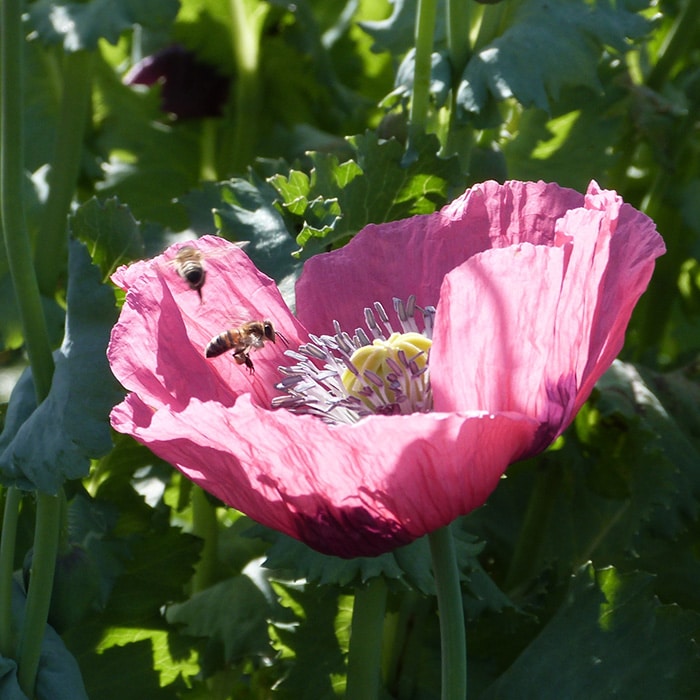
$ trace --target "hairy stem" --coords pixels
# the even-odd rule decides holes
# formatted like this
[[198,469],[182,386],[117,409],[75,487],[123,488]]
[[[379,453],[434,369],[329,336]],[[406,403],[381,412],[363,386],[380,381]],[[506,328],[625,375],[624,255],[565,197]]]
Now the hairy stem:
[[472,4],[461,0],[446,0],[447,40],[450,61],[453,73],[453,86],[458,84],[459,78],[467,64],[471,51],[469,34],[471,26],[470,21]]
[[33,265],[31,248],[25,222],[23,200],[24,167],[23,158],[22,100],[22,47],[23,35],[21,17],[22,3],[18,0],[6,0],[1,4],[0,49],[2,111],[0,119],[0,205],[2,226],[8,263],[24,332],[25,342],[34,379],[36,395],[39,402],[49,393],[54,366],[38,286]]

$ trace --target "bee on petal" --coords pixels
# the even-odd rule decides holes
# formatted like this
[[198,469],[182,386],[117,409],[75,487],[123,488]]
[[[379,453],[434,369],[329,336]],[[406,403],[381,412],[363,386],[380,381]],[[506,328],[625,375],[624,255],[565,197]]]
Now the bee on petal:
[[254,365],[250,356],[251,352],[263,348],[266,342],[275,343],[278,336],[288,347],[288,342],[282,334],[276,330],[270,320],[251,320],[238,327],[229,329],[212,338],[205,349],[205,357],[210,358],[216,357],[230,350],[237,364],[245,364],[251,374],[255,372]]

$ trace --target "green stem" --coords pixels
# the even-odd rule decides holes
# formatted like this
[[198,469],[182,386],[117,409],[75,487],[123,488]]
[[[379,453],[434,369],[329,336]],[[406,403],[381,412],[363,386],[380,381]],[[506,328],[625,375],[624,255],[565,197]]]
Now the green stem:
[[412,151],[412,144],[415,138],[425,133],[428,119],[430,81],[431,74],[432,56],[437,10],[437,0],[418,0],[415,34],[415,46],[414,75],[409,118],[409,127],[408,152]]
[[385,659],[385,676],[387,688],[397,698],[413,698],[419,683],[420,665],[424,653],[425,631],[426,624],[433,613],[432,602],[426,597],[408,590],[401,598],[399,610],[392,616],[388,649]]
[[533,567],[537,564],[542,543],[550,523],[550,517],[554,501],[553,495],[559,483],[561,472],[555,468],[549,468],[546,458],[536,473],[535,481],[513,556],[504,583],[505,590],[510,590],[527,579],[532,572]]
[[35,264],[40,290],[46,296],[53,297],[59,277],[65,270],[67,258],[67,218],[79,175],[85,127],[89,113],[92,81],[93,53],[85,51],[65,54],[64,61],[62,98],[49,179],[50,187],[49,194],[43,214],[41,233],[35,252]]
[[386,584],[382,578],[378,577],[373,579],[365,586],[357,590],[354,601],[350,642],[348,656],[348,666],[346,700],[372,700],[379,697],[382,643],[386,601]]
[[57,525],[60,521],[61,509],[61,497],[40,493],[37,496],[37,505],[36,526],[30,583],[26,604],[24,619],[18,649],[18,678],[21,689],[29,698],[33,698],[41,647],[49,611],[60,531]]
[[690,48],[697,43],[697,26],[700,15],[700,0],[688,0],[666,36],[662,46],[659,51],[657,61],[646,82],[647,86],[654,90],[659,91],[667,80],[673,67],[681,56],[686,54]]
[[453,77],[452,82],[453,86],[458,85],[460,77],[469,60],[471,49],[469,35],[471,26],[470,21],[472,4],[463,0],[446,0],[447,36],[447,42]]
[[25,222],[23,200],[24,169],[23,158],[22,103],[22,44],[24,35],[21,19],[22,3],[18,0],[3,0],[1,5],[0,28],[0,73],[2,112],[0,118],[0,200],[1,218],[8,262],[24,332],[25,342],[34,379],[36,395],[39,402],[48,394],[53,373],[53,360],[37,282],[33,265],[31,248]]
[[502,20],[506,10],[505,6],[510,2],[501,2],[494,5],[482,5],[482,14],[478,32],[474,44],[474,52],[478,52],[499,35],[502,25]]
[[679,270],[683,262],[691,252],[693,240],[691,231],[684,225],[678,201],[678,194],[682,189],[682,183],[676,178],[662,171],[658,175],[643,203],[641,208],[655,223],[666,239],[667,253],[658,260],[654,274],[635,314],[640,320],[638,337],[634,354],[637,360],[645,356],[650,350],[656,351],[664,335],[671,313],[672,307],[667,301],[676,288]]
[[193,533],[203,540],[203,547],[200,559],[196,567],[192,585],[194,593],[204,590],[213,583],[217,561],[218,543],[218,522],[215,508],[203,490],[197,486],[192,487]]
[[200,137],[200,180],[204,182],[209,181],[214,181],[218,180],[217,159],[217,120],[211,118],[207,118],[202,121]]
[[242,173],[253,159],[258,138],[261,104],[261,78],[259,74],[260,42],[262,28],[269,6],[256,0],[229,0],[232,34],[232,48],[236,67],[235,94],[235,110],[232,142],[224,151],[226,155],[225,174]]
[[447,137],[444,142],[443,155],[448,156],[454,154],[458,155],[463,172],[467,172],[471,150],[474,144],[474,132],[470,124],[460,123],[457,96],[462,74],[471,56],[470,35],[470,24],[472,4],[458,0],[447,0],[446,10],[448,35],[447,37],[452,75],[452,87]]
[[15,545],[21,493],[16,487],[9,487],[6,492],[2,529],[0,536],[0,656],[11,658],[14,652],[12,634],[11,615],[12,576],[14,567]]
[[[31,248],[24,217],[23,192],[24,175],[22,118],[23,88],[22,46],[24,34],[21,16],[23,3],[19,0],[4,0],[0,5],[0,82],[1,96],[0,135],[0,214],[8,263],[21,319],[38,404],[48,395],[52,380],[54,365],[33,264]],[[41,645],[48,615],[59,534],[60,500],[55,496],[40,493],[37,497],[37,511],[33,567],[34,573],[28,594],[18,650],[18,677],[21,689],[29,697],[33,697]],[[3,616],[8,612],[0,609]]]
[[467,664],[466,635],[459,572],[457,564],[455,546],[448,526],[432,533],[428,536],[437,591],[437,597],[440,620],[442,663],[442,687],[441,696],[442,700],[465,700],[467,696]]

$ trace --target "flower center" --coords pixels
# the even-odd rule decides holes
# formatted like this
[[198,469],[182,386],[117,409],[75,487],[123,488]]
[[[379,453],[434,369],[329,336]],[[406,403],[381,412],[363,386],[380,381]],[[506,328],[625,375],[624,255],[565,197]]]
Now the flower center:
[[330,422],[352,423],[367,415],[374,414],[392,415],[431,411],[432,395],[429,376],[429,356],[435,307],[419,308],[412,295],[406,303],[394,298],[394,311],[399,330],[395,330],[383,306],[378,302],[365,310],[365,323],[372,340],[363,328],[358,328],[353,336],[343,332],[336,321],[334,335],[310,336],[310,342],[301,346],[298,350],[284,353],[297,362],[291,366],[278,368],[284,377],[277,387],[286,394],[273,399],[273,407],[283,407],[297,413],[310,413]]
[[371,345],[363,346],[354,351],[350,358],[350,365],[341,373],[341,380],[349,395],[355,395],[373,411],[377,398],[384,406],[392,406],[401,401],[415,399],[412,403],[415,410],[421,410],[420,401],[425,392],[425,382],[415,382],[417,378],[427,374],[429,349],[433,341],[418,332],[401,333],[395,332],[386,339],[374,339]]

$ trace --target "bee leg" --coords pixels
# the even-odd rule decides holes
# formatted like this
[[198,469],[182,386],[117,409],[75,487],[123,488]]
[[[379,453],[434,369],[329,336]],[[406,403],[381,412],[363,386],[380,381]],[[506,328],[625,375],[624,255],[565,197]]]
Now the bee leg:
[[250,348],[246,348],[233,352],[232,354],[235,360],[239,364],[245,364],[251,374],[254,374],[255,372],[253,363],[249,356]]

